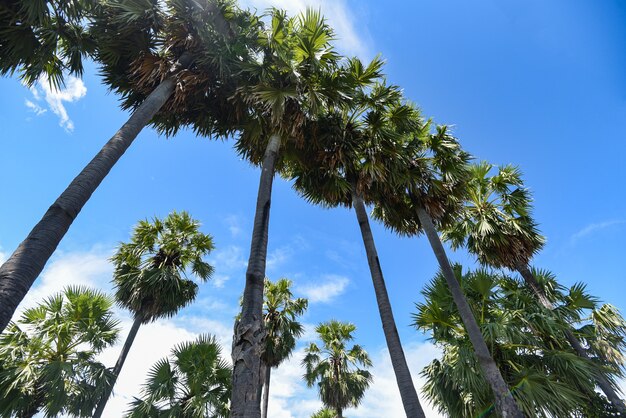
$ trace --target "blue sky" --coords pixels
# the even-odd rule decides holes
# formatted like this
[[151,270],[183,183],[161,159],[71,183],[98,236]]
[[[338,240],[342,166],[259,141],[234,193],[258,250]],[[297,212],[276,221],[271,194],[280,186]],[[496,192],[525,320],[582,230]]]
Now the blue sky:
[[[554,271],[564,285],[583,280],[599,298],[626,311],[625,274],[619,262],[626,244],[623,181],[626,176],[626,57],[625,6],[617,1],[478,1],[431,0],[403,1],[252,0],[247,3],[262,9],[272,4],[295,11],[309,5],[322,8],[338,31],[340,49],[367,59],[379,53],[386,57],[389,80],[396,84],[436,122],[450,124],[468,152],[495,164],[519,164],[535,197],[535,214],[549,242],[534,264]],[[112,418],[124,408],[125,400],[136,394],[146,368],[167,352],[173,343],[199,332],[214,332],[228,345],[237,301],[243,285],[259,171],[240,159],[231,148],[232,143],[199,138],[186,131],[168,140],[148,128],[143,132],[92,197],[61,244],[24,307],[67,283],[82,282],[108,290],[111,270],[106,260],[118,242],[128,238],[132,225],[141,218],[166,215],[172,210],[186,210],[203,223],[203,230],[214,236],[217,248],[211,258],[216,268],[215,282],[203,286],[198,303],[174,319],[145,327],[129,360],[135,365],[121,375],[118,395],[107,412]],[[90,64],[82,81],[71,82],[63,92],[50,92],[39,84],[36,95],[11,78],[0,79],[0,142],[0,186],[3,196],[0,212],[0,257],[11,253],[62,190],[129,116],[117,108],[117,98],[101,86],[96,67]],[[275,182],[270,229],[268,276],[274,279],[283,276],[294,279],[296,293],[313,299],[304,321],[310,325],[333,318],[355,322],[358,339],[374,356],[376,382],[361,408],[349,412],[349,416],[376,417],[399,404],[384,352],[384,341],[354,212],[341,209],[327,210],[311,206],[298,197],[283,179]],[[400,239],[374,224],[374,233],[401,337],[405,343],[416,382],[420,368],[437,354],[426,337],[410,327],[415,302],[421,301],[419,291],[438,269],[425,239]],[[271,406],[273,417],[305,417],[318,406],[315,393],[299,384],[298,352],[293,360],[277,371]],[[117,352],[109,350],[103,358],[112,365]],[[451,259],[472,263],[464,253],[456,253]]]

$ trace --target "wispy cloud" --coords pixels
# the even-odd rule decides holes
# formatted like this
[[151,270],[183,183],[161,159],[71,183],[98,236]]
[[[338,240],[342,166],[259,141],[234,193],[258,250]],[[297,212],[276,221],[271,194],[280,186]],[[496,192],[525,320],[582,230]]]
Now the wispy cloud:
[[235,245],[231,245],[215,251],[209,260],[209,263],[214,266],[216,272],[210,282],[216,287],[221,288],[233,275],[241,273],[243,269],[248,265],[243,255],[243,251],[241,247]]
[[227,225],[232,237],[235,238],[241,235],[242,231],[242,221],[240,217],[236,215],[229,215],[224,218],[224,223]]
[[612,220],[599,223],[593,223],[586,226],[572,235],[570,239],[570,243],[574,244],[581,239],[604,229],[612,227],[626,224],[626,220]]
[[328,303],[332,301],[337,297],[343,293],[351,281],[346,277],[338,275],[329,274],[322,277],[314,283],[311,283],[297,286],[297,291],[307,298],[312,303]]
[[[74,123],[70,118],[64,104],[78,101],[86,95],[87,89],[82,80],[73,76],[68,76],[64,87],[57,89],[50,85],[47,79],[41,79],[31,90],[34,101],[28,100],[25,101],[26,106],[38,116],[43,115],[47,110],[38,103],[45,101],[50,110],[59,117],[59,125],[68,132],[74,131]],[[43,93],[43,98],[40,94]]]

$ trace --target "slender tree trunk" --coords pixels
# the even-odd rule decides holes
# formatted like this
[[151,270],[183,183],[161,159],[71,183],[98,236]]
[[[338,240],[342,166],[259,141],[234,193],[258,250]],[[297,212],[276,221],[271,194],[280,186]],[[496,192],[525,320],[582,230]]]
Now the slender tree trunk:
[[440,266],[471,342],[485,379],[494,393],[496,410],[502,418],[519,418],[524,416],[515,401],[494,360],[491,355],[471,309],[456,278],[448,259],[446,253],[429,214],[425,210],[423,206],[418,203],[416,211],[420,222],[426,234]]
[[93,416],[95,418],[100,418],[103,412],[113,390],[113,388],[124,364],[128,354],[143,320],[139,315],[134,320],[134,321],[113,370],[113,378],[111,383],[105,390],[101,399],[98,404]]
[[233,363],[233,376],[231,409],[230,416],[234,418],[238,417],[253,418],[261,417],[260,407],[262,383],[262,365],[261,356],[265,334],[264,334],[262,313],[263,303],[263,290],[265,277],[270,209],[272,188],[276,162],[280,148],[281,140],[279,135],[273,134],[270,138],[264,155],[258,193],[250,253],[246,275],[246,283],[243,296],[241,317],[235,326],[232,355]]
[[[4,330],[18,306],[79,213],[90,197],[115,164],[121,157],[144,127],[167,101],[175,89],[176,80],[172,77],[163,81],[144,101],[133,113],[129,119],[104,146],[71,183],[46,212],[42,218],[4,264],[0,268],[0,332]],[[187,67],[191,62],[191,55],[183,54],[174,68]]]
[[425,418],[424,412],[419,401],[407,363],[395,322],[385,283],[368,217],[364,203],[362,198],[356,194],[353,186],[353,205],[360,228],[363,241],[366,250],[370,272],[374,286],[376,298],[386,341],[388,348],[406,416],[410,418],[416,417]]
[[336,418],[343,418],[342,412],[342,408],[338,407],[336,409]]
[[[539,301],[543,307],[551,311],[555,308],[554,307],[533,274],[528,265],[524,264],[518,264],[516,268],[533,294]],[[611,403],[621,414],[626,415],[626,406],[613,387],[600,370],[593,376],[597,384]],[[570,329],[566,329],[565,333],[567,340],[579,356],[588,360],[591,360],[586,350],[578,339]]]
[[269,391],[270,387],[271,367],[265,364],[265,379],[263,395],[262,415],[260,416],[263,418],[267,418],[268,416]]

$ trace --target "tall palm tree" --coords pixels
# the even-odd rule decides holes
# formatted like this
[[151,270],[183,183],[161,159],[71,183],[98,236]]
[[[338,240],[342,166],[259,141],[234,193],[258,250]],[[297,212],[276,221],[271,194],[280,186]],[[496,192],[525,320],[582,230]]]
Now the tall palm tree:
[[[171,0],[164,2],[148,0],[111,0],[97,7],[91,32],[98,46],[96,57],[101,64],[105,82],[123,97],[122,108],[134,110],[132,115],[56,200],[29,234],[0,268],[0,331],[6,327],[17,307],[26,294],[67,231],[92,194],[128,148],[145,125],[151,122],[165,133],[173,133],[181,126],[192,124],[200,132],[225,132],[231,124],[230,120],[236,113],[231,106],[225,106],[238,83],[232,75],[236,67],[245,62],[250,52],[247,47],[259,24],[256,17],[240,10],[229,0],[209,0],[201,2],[182,0]],[[160,10],[162,5],[167,5],[167,13]],[[59,2],[72,4],[81,2]]]
[[16,323],[11,323],[5,332],[0,335],[0,416],[32,417],[40,412],[50,417],[65,414],[83,417],[89,417],[98,398],[111,377],[105,366],[95,359],[106,348],[115,343],[119,332],[118,321],[113,318],[112,299],[99,292],[82,287],[67,287],[60,293],[51,296],[34,308],[27,309]]
[[387,226],[399,234],[412,236],[425,233],[436,257],[456,305],[459,311],[484,377],[495,394],[497,412],[503,417],[519,417],[523,416],[491,354],[471,309],[455,276],[442,243],[437,233],[436,222],[441,228],[453,221],[455,215],[459,210],[465,194],[469,156],[460,146],[457,139],[453,137],[445,126],[438,126],[434,134],[420,129],[406,148],[404,166],[400,168],[398,175],[400,182],[382,190],[374,210],[374,216],[382,221]]
[[[454,270],[497,362],[507,382],[513,387],[516,400],[527,416],[547,417],[552,416],[570,416],[581,417],[598,416],[599,411],[610,410],[610,404],[595,392],[594,369],[592,362],[573,354],[567,344],[557,336],[572,326],[568,322],[554,316],[545,316],[545,310],[527,287],[514,278],[482,269],[463,273],[461,266],[455,265]],[[494,397],[482,377],[473,372],[478,366],[458,313],[441,272],[424,289],[425,302],[418,305],[418,311],[415,315],[415,326],[432,333],[432,338],[443,350],[443,355],[426,366],[422,373],[426,380],[424,392],[443,414],[458,417],[488,416],[493,410]],[[553,278],[547,275],[546,282],[553,286],[555,298],[564,315],[578,318],[576,325],[591,335],[591,339],[603,344],[607,341],[612,351],[619,352],[624,344],[624,319],[618,314],[605,315],[599,312],[611,307],[589,309],[595,299],[586,293],[583,285],[574,285],[569,290],[558,286]],[[592,316],[598,314],[606,320],[610,317],[618,326],[605,338],[601,323],[581,317],[581,309]],[[618,368],[624,362],[620,355]]]
[[[112,258],[114,265],[114,282],[116,290],[115,296],[118,304],[132,312],[134,319],[133,324],[113,370],[113,382],[107,388],[93,416],[101,416],[134,340],[141,325],[161,318],[174,316],[179,310],[192,302],[197,295],[198,287],[193,278],[205,281],[209,280],[214,268],[202,259],[214,249],[212,237],[199,231],[200,224],[189,216],[186,212],[172,212],[162,221],[155,217],[152,223],[141,220],[135,228],[130,242],[121,244],[117,252]],[[186,276],[189,270],[193,277]]]
[[330,44],[333,34],[323,17],[317,12],[310,10],[294,18],[288,18],[284,11],[273,9],[269,12],[271,23],[266,32],[258,41],[262,51],[258,62],[250,66],[246,72],[249,82],[241,87],[238,97],[243,97],[250,105],[250,114],[241,128],[241,134],[236,145],[239,152],[252,162],[261,166],[261,171],[241,314],[236,324],[233,345],[233,393],[231,417],[260,417],[261,388],[263,384],[261,358],[264,334],[262,312],[272,186],[275,172],[281,168],[283,155],[292,147],[300,146],[302,142],[301,125],[309,118],[313,117],[331,96],[335,97],[342,93],[335,88],[333,73],[338,57]]
[[[404,151],[403,136],[409,128],[416,129],[423,124],[416,109],[400,103],[400,92],[397,87],[378,84],[368,92],[356,90],[354,100],[348,108],[331,110],[310,127],[310,144],[298,162],[290,167],[289,174],[295,179],[294,186],[307,200],[329,207],[341,206],[354,208],[357,220],[361,231],[384,333],[404,408],[408,417],[425,417],[417,395],[400,340],[392,310],[365,205],[365,201],[371,202],[373,191],[391,180],[397,170],[393,166]],[[380,77],[381,61],[375,60],[366,67],[355,59],[350,62],[346,69],[352,78],[369,81]]]
[[262,354],[262,358],[265,368],[265,378],[263,394],[262,417],[267,418],[271,373],[271,369],[277,367],[284,361],[289,358],[295,348],[297,339],[305,332],[301,323],[297,321],[297,317],[302,316],[308,307],[308,300],[303,298],[294,298],[290,289],[293,282],[283,277],[274,283],[266,279],[264,290],[264,324],[266,332],[265,346]]
[[213,336],[201,335],[194,341],[182,343],[173,348],[171,358],[162,359],[155,364],[148,373],[148,379],[143,389],[143,397],[132,402],[127,418],[140,418],[160,416],[166,416],[182,418],[226,418],[228,414],[228,406],[230,398],[232,368],[222,357],[221,348]]
[[310,388],[317,384],[320,398],[326,407],[335,410],[337,418],[342,418],[344,409],[350,407],[357,407],[362,399],[372,380],[372,375],[364,368],[371,367],[372,363],[367,353],[359,344],[349,348],[345,345],[354,339],[353,334],[356,328],[353,324],[333,320],[316,326],[316,331],[322,343],[321,347],[312,342],[305,350],[306,354],[302,362],[305,369],[304,380]]
[[[512,165],[499,167],[496,174],[489,176],[495,167],[485,161],[472,166],[467,197],[457,222],[452,223],[444,233],[444,239],[448,239],[453,248],[466,247],[481,263],[499,268],[507,268],[520,274],[529,288],[544,308],[554,312],[554,306],[546,292],[536,278],[529,264],[533,256],[541,250],[545,241],[538,230],[536,222],[532,217],[532,199],[529,191],[524,186],[520,170]],[[618,394],[615,386],[606,378],[600,369],[595,375],[598,385],[608,398],[622,413],[626,415],[626,406]],[[584,358],[589,358],[589,352],[571,330],[565,329],[563,333],[578,355]]]

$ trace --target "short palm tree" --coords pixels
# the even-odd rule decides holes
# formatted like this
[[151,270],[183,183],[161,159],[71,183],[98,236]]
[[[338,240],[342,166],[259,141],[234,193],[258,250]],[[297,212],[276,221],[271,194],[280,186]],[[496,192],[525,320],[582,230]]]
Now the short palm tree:
[[381,60],[375,60],[367,66],[362,65],[358,59],[352,59],[345,69],[349,77],[361,81],[355,84],[354,99],[348,106],[331,109],[308,127],[309,144],[297,162],[290,165],[288,172],[294,180],[294,188],[309,201],[329,207],[341,206],[354,208],[357,222],[361,231],[384,333],[394,372],[405,411],[408,417],[425,417],[417,395],[400,340],[392,310],[365,205],[371,203],[376,190],[392,180],[396,171],[395,164],[402,159],[406,130],[419,128],[424,125],[416,109],[400,102],[401,95],[398,88],[379,83],[367,92],[361,87],[380,78]]
[[281,168],[283,157],[291,147],[300,147],[303,141],[301,127],[308,118],[313,118],[331,97],[339,97],[341,92],[335,88],[333,74],[338,58],[331,45],[333,33],[323,17],[317,12],[310,10],[294,18],[288,18],[284,11],[273,9],[269,12],[270,25],[257,42],[263,52],[259,56],[259,61],[249,66],[242,80],[249,79],[241,87],[236,97],[240,97],[250,105],[248,117],[240,127],[241,133],[236,145],[240,153],[253,163],[261,166],[260,178],[241,314],[236,324],[233,345],[233,394],[231,417],[259,417],[262,385],[261,362],[259,354],[262,350],[264,337],[262,311],[272,187],[275,172]]
[[[180,0],[157,1],[147,0],[113,0],[100,3],[89,17],[94,20],[89,30],[98,47],[95,56],[101,65],[105,82],[123,98],[122,108],[134,110],[132,115],[55,201],[25,239],[0,268],[0,331],[5,328],[20,303],[81,210],[96,189],[145,126],[151,122],[165,133],[174,133],[180,126],[191,125],[200,133],[223,133],[232,131],[232,120],[237,113],[229,100],[238,84],[234,75],[252,52],[248,48],[257,37],[258,17],[237,8],[231,0],[210,0],[201,2]],[[83,4],[83,1],[55,2],[64,5]],[[80,16],[79,21],[87,20]],[[27,1],[32,4],[41,2]],[[8,2],[18,4],[25,2]]]
[[267,418],[271,373],[271,369],[277,367],[284,361],[290,357],[296,345],[297,340],[304,332],[304,328],[296,318],[304,314],[308,306],[308,300],[303,298],[294,298],[290,289],[292,282],[284,277],[274,283],[266,279],[264,290],[264,324],[266,332],[265,346],[262,356],[262,360],[265,366],[265,377],[262,410],[262,417]]
[[173,348],[171,358],[166,358],[157,362],[148,373],[148,379],[143,388],[143,395],[141,399],[135,398],[126,417],[133,418],[162,417],[195,418],[226,418],[228,414],[228,409],[230,397],[232,368],[222,357],[221,348],[213,336],[201,335],[195,341],[182,343]]
[[312,387],[317,384],[320,398],[326,407],[335,411],[337,418],[342,418],[344,409],[350,407],[357,407],[361,401],[366,390],[372,382],[372,375],[364,368],[371,367],[372,363],[367,353],[359,344],[349,348],[345,345],[354,339],[353,334],[356,328],[353,324],[333,320],[316,326],[316,331],[322,343],[321,347],[312,342],[305,350],[306,354],[302,362],[305,369],[304,378],[308,386]]
[[[595,392],[594,365],[590,360],[576,356],[558,335],[573,325],[579,326],[579,332],[586,332],[596,344],[608,344],[612,353],[621,351],[624,341],[624,319],[618,314],[603,315],[601,311],[612,309],[609,305],[596,309],[590,309],[592,297],[586,293],[583,285],[575,285],[568,289],[557,286],[552,276],[546,273],[541,274],[554,289],[555,303],[565,316],[578,319],[574,325],[554,316],[545,316],[545,310],[524,284],[508,276],[482,269],[463,273],[461,266],[455,265],[454,270],[503,375],[509,385],[515,388],[513,394],[526,416],[547,417],[562,416],[581,417],[598,416],[600,410],[610,410],[610,404]],[[469,340],[442,274],[438,273],[423,291],[425,302],[418,305],[418,312],[415,316],[415,327],[432,333],[432,340],[443,349],[443,357],[432,362],[422,371],[426,381],[424,392],[443,414],[458,417],[490,416],[493,412],[494,397],[483,377],[475,373],[478,365]],[[601,324],[609,319],[618,326],[607,334]],[[620,355],[614,366],[620,367],[624,361]],[[583,310],[591,316],[585,319],[579,315]],[[600,322],[591,319],[598,314],[604,319]],[[621,377],[617,372],[612,378]]]
[[118,335],[118,321],[113,318],[112,299],[99,292],[82,287],[67,287],[62,292],[49,297],[39,305],[24,312],[16,323],[12,323],[0,337],[0,415],[4,417],[31,417],[40,413],[50,416],[65,414],[83,417],[90,417],[95,403],[111,378],[110,372],[96,358],[102,350],[114,344]]
[[312,418],[335,418],[337,417],[336,413],[332,409],[326,408],[322,408],[314,413],[311,417]]
[[[198,287],[193,278],[205,281],[209,280],[214,268],[202,259],[214,249],[212,237],[199,231],[200,224],[184,212],[172,212],[162,221],[156,218],[152,222],[142,221],[135,227],[130,242],[121,244],[117,252],[112,258],[114,265],[114,276],[113,280],[116,290],[115,296],[118,304],[132,312],[134,321],[113,371],[113,382],[107,389],[93,416],[100,417],[134,340],[141,325],[162,318],[174,316],[179,310],[192,302],[196,296]],[[189,271],[192,277],[188,277]]]
[[458,141],[445,126],[437,126],[435,133],[422,129],[416,131],[412,140],[408,142],[404,154],[404,161],[395,177],[401,180],[396,184],[391,183],[381,190],[374,211],[374,216],[395,232],[402,235],[414,236],[423,232],[427,237],[458,309],[478,360],[483,376],[495,394],[496,408],[501,416],[518,418],[523,416],[492,356],[471,309],[455,276],[442,243],[437,233],[436,223],[440,229],[452,222],[460,208],[466,193],[466,183],[468,175],[468,162],[471,157],[461,148]]
[[[499,268],[506,268],[519,272],[526,284],[545,309],[553,311],[553,304],[546,292],[536,278],[529,264],[533,256],[541,250],[545,241],[541,235],[533,218],[530,192],[524,187],[520,170],[512,165],[499,167],[496,174],[489,176],[495,166],[485,162],[471,166],[467,198],[456,222],[452,223],[445,231],[444,236],[454,248],[465,246],[481,263]],[[609,399],[622,413],[626,414],[626,407],[617,392],[615,385],[605,378],[601,371],[596,373],[598,385]],[[578,354],[584,358],[590,357],[587,350],[571,330],[565,329],[563,334]]]

